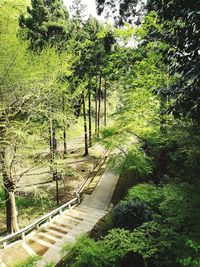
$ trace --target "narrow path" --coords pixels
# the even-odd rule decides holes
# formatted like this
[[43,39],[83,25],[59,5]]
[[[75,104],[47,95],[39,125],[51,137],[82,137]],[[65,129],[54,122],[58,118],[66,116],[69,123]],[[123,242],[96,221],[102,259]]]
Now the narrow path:
[[67,210],[60,215],[55,217],[49,222],[43,225],[36,231],[27,236],[25,240],[15,244],[5,249],[0,252],[0,267],[13,267],[14,263],[21,261],[32,255],[37,255],[42,256],[42,260],[38,263],[38,267],[42,267],[51,262],[58,263],[62,257],[62,249],[64,245],[70,242],[74,242],[79,235],[91,231],[95,224],[106,214],[119,177],[111,172],[108,168],[106,170],[99,181],[95,189],[91,195],[86,195],[80,205],[75,206],[69,210]]

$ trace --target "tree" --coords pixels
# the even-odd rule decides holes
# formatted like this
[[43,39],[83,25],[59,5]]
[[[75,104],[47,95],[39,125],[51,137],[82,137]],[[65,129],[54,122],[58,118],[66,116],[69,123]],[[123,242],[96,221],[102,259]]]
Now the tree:
[[[55,91],[60,92],[62,87],[66,89],[66,85],[60,77],[68,75],[69,71],[69,55],[58,54],[55,49],[48,49],[44,50],[38,55],[28,51],[28,43],[20,40],[16,37],[17,29],[16,25],[13,21],[13,30],[0,32],[0,78],[1,76],[0,91],[1,102],[0,109],[0,137],[1,141],[0,150],[0,155],[4,188],[5,192],[7,231],[12,233],[18,229],[17,216],[17,212],[15,200],[15,192],[17,184],[28,168],[22,170],[21,166],[24,158],[19,151],[30,139],[33,139],[35,128],[37,133],[42,127],[38,127],[40,123],[44,126],[44,120],[41,120],[41,113],[43,118],[49,112],[42,110],[49,99],[47,100],[48,93],[55,98]],[[1,18],[1,25],[5,26],[5,21],[6,11]],[[2,6],[7,10],[6,6]],[[43,136],[40,132],[39,136]]]
[[[200,55],[199,52],[199,40],[200,36],[199,25],[199,7],[200,1],[192,1],[182,0],[167,2],[169,1],[161,1],[149,0],[142,4],[146,13],[148,12],[155,11],[158,16],[158,22],[163,24],[162,32],[155,31],[151,31],[151,34],[145,37],[146,41],[153,40],[159,40],[169,43],[169,49],[165,52],[166,60],[170,65],[169,69],[171,74],[178,74],[177,82],[171,86],[163,88],[164,95],[176,100],[168,111],[172,111],[175,116],[188,116],[194,120],[199,121],[199,111],[200,103],[198,98],[199,94],[200,81],[199,70]],[[136,12],[139,1],[135,0],[126,1],[122,0],[120,2],[120,14],[124,22],[131,16],[140,15]],[[107,1],[103,0],[98,0],[99,12],[102,12]],[[108,1],[114,7],[117,5],[112,1]]]
[[55,46],[59,49],[65,49],[65,44],[68,37],[68,31],[67,27],[69,15],[67,10],[64,6],[62,0],[53,0],[49,1],[43,0],[31,0],[31,7],[28,7],[27,10],[28,15],[22,15],[19,20],[20,26],[23,30],[20,31],[26,35],[27,39],[30,40],[30,49],[35,50],[41,49],[47,46]]

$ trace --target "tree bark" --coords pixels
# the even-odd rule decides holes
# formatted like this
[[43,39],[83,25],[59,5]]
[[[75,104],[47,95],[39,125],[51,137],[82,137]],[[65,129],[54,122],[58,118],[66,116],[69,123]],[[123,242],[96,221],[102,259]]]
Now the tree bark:
[[9,233],[13,233],[19,230],[17,217],[18,215],[16,204],[15,195],[16,181],[15,181],[13,176],[12,175],[12,162],[10,152],[10,147],[6,146],[3,150],[1,154],[2,170],[3,182],[5,191],[6,207],[6,222],[7,232]]
[[91,112],[91,88],[89,83],[88,94],[88,112],[89,128],[89,147],[93,146],[92,145],[92,127]]
[[[63,154],[66,155],[67,155],[67,140],[66,125],[66,121],[64,118],[63,125],[63,143],[64,149]],[[62,98],[62,107],[63,115],[65,115],[65,98],[63,93]]]
[[19,229],[18,224],[18,220],[17,218],[18,214],[16,206],[15,194],[14,190],[12,191],[7,191],[7,189],[5,190],[6,202],[6,222],[7,232],[12,234],[13,233],[18,231]]
[[84,156],[88,156],[89,152],[88,151],[88,142],[87,127],[87,122],[86,113],[85,98],[84,92],[83,91],[82,98],[83,111],[84,123],[84,133],[85,147],[85,151]]
[[67,155],[67,137],[66,130],[66,126],[64,126],[63,131],[63,136],[64,146],[64,150],[63,154],[66,155]]
[[58,206],[59,204],[59,187],[58,180],[57,171],[54,166],[52,166],[54,163],[55,158],[57,151],[57,147],[56,132],[54,122],[53,114],[54,112],[53,107],[51,104],[50,111],[50,124],[49,128],[50,134],[50,156],[51,168],[53,179],[56,183],[56,201]]
[[54,120],[54,114],[53,114],[54,112],[52,104],[50,108],[51,109],[50,113],[50,117],[49,121],[50,121],[49,129],[50,137],[49,135],[50,151],[50,158],[52,164],[53,162],[54,161],[57,150],[57,147],[56,132]]
[[98,113],[98,77],[96,74],[96,78],[95,93],[95,136],[97,136],[97,127]]
[[97,137],[99,137],[100,129],[100,121],[101,107],[101,88],[102,78],[100,73],[99,87],[98,92],[98,111],[97,126]]
[[104,95],[104,126],[107,126],[107,79],[105,76],[105,80]]

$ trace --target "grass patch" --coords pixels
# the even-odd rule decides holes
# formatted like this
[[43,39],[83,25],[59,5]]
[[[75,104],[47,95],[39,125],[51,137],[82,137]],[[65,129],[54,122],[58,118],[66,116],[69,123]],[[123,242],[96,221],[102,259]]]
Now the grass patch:
[[32,257],[30,257],[26,260],[20,263],[17,263],[13,266],[16,267],[36,267],[36,265],[41,258],[42,257],[36,256]]
[[[55,201],[50,198],[49,197],[48,193],[42,190],[37,189],[36,191],[31,194],[33,195],[20,196],[16,196],[16,202],[17,208],[19,212],[19,217],[18,217],[20,229],[21,228],[25,226],[36,219],[37,218],[49,212],[54,208],[56,207],[56,205]],[[1,211],[0,220],[0,228],[2,233],[6,230],[5,227],[5,219],[6,215],[5,204],[5,197],[3,187],[0,187],[0,207]]]

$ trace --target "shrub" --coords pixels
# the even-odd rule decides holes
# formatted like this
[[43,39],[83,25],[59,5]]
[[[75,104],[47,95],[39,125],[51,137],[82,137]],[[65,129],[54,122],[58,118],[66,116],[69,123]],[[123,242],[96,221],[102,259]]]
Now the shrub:
[[66,255],[60,266],[63,267],[100,267],[104,266],[103,263],[103,259],[101,251],[101,249],[96,242],[85,235],[84,235],[77,239],[77,241],[75,245],[67,245],[63,250]]
[[125,145],[128,141],[131,138],[128,138],[127,134],[119,130],[120,129],[114,126],[109,126],[111,127],[103,128],[101,131],[101,136],[100,143],[108,149],[113,149],[121,145]]
[[30,257],[26,260],[23,262],[15,264],[14,267],[36,267],[37,263],[40,259],[40,257],[38,256],[33,256],[35,257]]
[[96,242],[88,237],[87,236],[83,236],[79,238],[76,244],[70,246],[68,245],[64,250],[67,254],[64,259],[62,263],[59,267],[119,267],[127,256],[131,254],[138,259],[144,259],[145,263],[156,254],[157,251],[156,246],[152,245],[152,241],[151,234],[152,236],[157,228],[154,222],[149,225],[136,229],[132,233],[128,230],[122,229],[112,229],[105,237],[100,240]]
[[113,209],[112,214],[112,223],[114,227],[122,228],[127,229],[133,229],[139,226],[143,223],[150,220],[152,212],[149,209],[143,202],[137,200],[135,201],[132,200],[128,202],[124,201],[121,202]]
[[182,266],[186,266],[191,267],[189,266],[195,267],[199,267],[200,265],[200,243],[195,242],[191,240],[189,240],[187,241],[187,245],[189,248],[188,255],[185,255],[185,257],[179,261],[184,265]]
[[139,146],[135,145],[133,146],[131,146],[131,147],[127,152],[123,151],[119,154],[113,156],[110,161],[110,165],[115,171],[121,175],[125,174],[128,172],[133,172],[139,176],[139,177],[144,179],[144,177],[152,173],[152,167],[151,160]]
[[159,210],[158,209],[159,203],[162,201],[163,197],[163,192],[161,187],[156,187],[155,185],[151,184],[139,184],[129,189],[126,199],[126,201],[137,200],[141,201],[147,205],[150,208],[155,211]]

